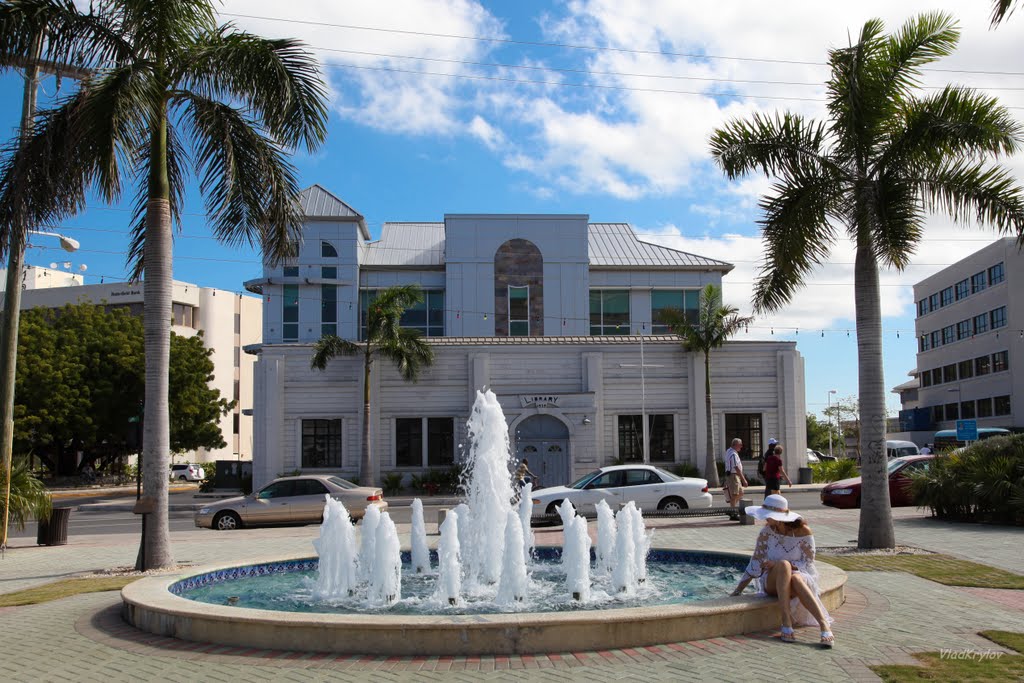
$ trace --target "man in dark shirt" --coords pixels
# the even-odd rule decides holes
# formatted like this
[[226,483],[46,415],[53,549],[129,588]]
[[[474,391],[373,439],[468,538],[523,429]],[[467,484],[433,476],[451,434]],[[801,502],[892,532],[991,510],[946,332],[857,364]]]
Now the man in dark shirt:
[[781,456],[784,448],[780,445],[776,445],[773,451],[766,455],[764,464],[765,476],[765,496],[779,493],[781,485],[780,478],[784,478],[789,486],[793,485],[784,468]]

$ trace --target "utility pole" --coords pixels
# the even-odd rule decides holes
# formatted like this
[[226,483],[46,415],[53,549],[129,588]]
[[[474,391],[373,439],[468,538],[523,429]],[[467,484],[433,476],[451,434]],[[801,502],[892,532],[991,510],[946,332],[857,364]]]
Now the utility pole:
[[[23,214],[12,227],[8,249],[8,260],[2,322],[0,320],[0,466],[5,477],[3,522],[0,528],[0,550],[6,549],[8,540],[11,477],[12,473],[14,396],[16,376],[17,349],[25,249],[29,227]],[[43,36],[41,32],[35,37],[32,47],[32,57],[15,63],[25,69],[22,111],[19,133],[19,149],[23,149],[32,135],[36,111],[39,76],[41,72],[80,79],[89,74],[89,70],[68,65],[61,65],[41,58]]]

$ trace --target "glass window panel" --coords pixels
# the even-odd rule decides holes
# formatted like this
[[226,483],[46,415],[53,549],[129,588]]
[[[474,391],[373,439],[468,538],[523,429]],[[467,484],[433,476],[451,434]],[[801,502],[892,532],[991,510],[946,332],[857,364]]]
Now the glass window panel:
[[284,277],[299,277],[299,270],[298,266],[283,266],[283,273]]
[[995,285],[1001,283],[1004,279],[1004,263],[1000,263],[993,266],[988,269],[988,280],[990,285]]
[[960,379],[965,379],[973,377],[974,373],[974,365],[972,360],[966,360],[958,363],[958,375]]
[[430,326],[439,326],[440,332],[431,332],[429,336],[443,336],[444,317],[445,295],[445,291],[426,291],[428,314],[428,322]]
[[446,466],[454,463],[454,420],[450,418],[428,418],[427,465],[432,466]]
[[743,442],[743,449],[739,452],[742,459],[752,459],[764,452],[762,426],[762,417],[760,413],[742,414],[727,414],[725,416],[725,425],[726,433],[721,441],[728,444],[734,438],[740,438]]
[[943,367],[943,378],[944,382],[953,382],[957,380],[957,369],[955,364],[950,364]]
[[952,344],[955,340],[955,328],[952,324],[943,328],[942,333],[943,340],[943,344]]
[[992,372],[1000,372],[1008,370],[1008,351],[1003,351],[992,354]]
[[338,289],[336,285],[321,285],[321,323],[336,323],[338,319],[337,304]]
[[337,325],[332,323],[330,324],[322,324],[321,329],[321,335],[328,335],[337,336]]
[[958,340],[968,339],[972,334],[972,320],[965,320],[957,323],[957,336]]
[[337,267],[331,266],[323,266],[321,269],[321,274],[322,278],[329,279],[337,279]]
[[618,435],[619,459],[625,461],[642,461],[643,455],[641,420],[641,415],[619,415],[618,420]]
[[937,405],[932,407],[932,416],[933,422],[940,422],[944,421],[944,407],[941,405]]
[[943,383],[942,376],[942,368],[935,368],[931,370],[932,374],[932,383],[936,385]]
[[1011,415],[1011,398],[1008,394],[1003,396],[998,396],[993,398],[994,415],[997,416]]
[[991,311],[991,328],[994,330],[1002,327],[1006,325],[1006,307],[1004,306]]
[[988,331],[988,321],[989,317],[988,314],[981,314],[974,317],[974,334],[977,335]]
[[955,297],[958,301],[968,296],[970,287],[969,282],[966,278],[955,285]]
[[324,258],[334,258],[338,256],[338,253],[335,247],[330,243],[326,241],[321,241],[321,256]]
[[962,401],[960,404],[960,419],[974,419],[976,416],[974,401]]
[[930,295],[929,300],[930,310],[934,311],[940,308],[940,304],[939,293],[934,294]]
[[972,293],[977,293],[983,290],[987,287],[986,271],[982,271],[972,276],[971,281]]
[[991,361],[990,356],[987,355],[975,358],[975,375],[977,376],[988,375],[991,371]]
[[665,415],[648,415],[650,443],[649,457],[652,462],[671,462],[675,460],[674,436],[674,415],[669,414]]
[[399,418],[395,420],[396,428],[395,441],[396,467],[422,467],[422,418]]
[[929,312],[927,299],[923,299],[917,302],[918,317],[925,315]]
[[301,468],[334,468],[341,467],[342,463],[341,437],[342,419],[313,419],[302,421]]
[[945,412],[946,420],[955,420],[959,419],[958,403],[951,403],[945,405]]
[[920,382],[922,388],[931,386],[931,372],[926,370],[920,374]]
[[978,418],[992,417],[993,413],[992,400],[990,397],[976,400],[976,412]]
[[941,305],[944,306],[950,305],[953,301],[954,296],[954,292],[953,287],[947,287],[941,291]]
[[509,336],[529,336],[529,323],[526,321],[510,321],[509,326]]
[[605,335],[630,334],[630,306],[628,290],[591,290],[590,295],[591,321],[591,334]]

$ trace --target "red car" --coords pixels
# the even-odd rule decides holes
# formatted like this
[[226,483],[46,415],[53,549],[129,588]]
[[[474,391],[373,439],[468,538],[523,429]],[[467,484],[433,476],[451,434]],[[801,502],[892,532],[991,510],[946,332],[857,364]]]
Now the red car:
[[[888,464],[889,490],[892,507],[907,506],[913,505],[911,486],[912,477],[916,474],[927,472],[935,455],[917,455],[891,459]],[[824,505],[839,508],[860,508],[862,477],[857,477],[829,483],[820,493],[821,501]]]

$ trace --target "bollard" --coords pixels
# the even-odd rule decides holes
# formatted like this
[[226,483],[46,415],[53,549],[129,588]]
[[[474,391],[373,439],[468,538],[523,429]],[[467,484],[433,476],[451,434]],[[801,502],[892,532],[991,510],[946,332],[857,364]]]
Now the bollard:
[[741,525],[754,525],[755,518],[746,514],[746,507],[753,504],[751,500],[745,499],[741,499],[739,505],[739,520]]
[[438,511],[437,524],[438,530],[445,520],[447,514],[449,510],[448,508],[440,508]]

